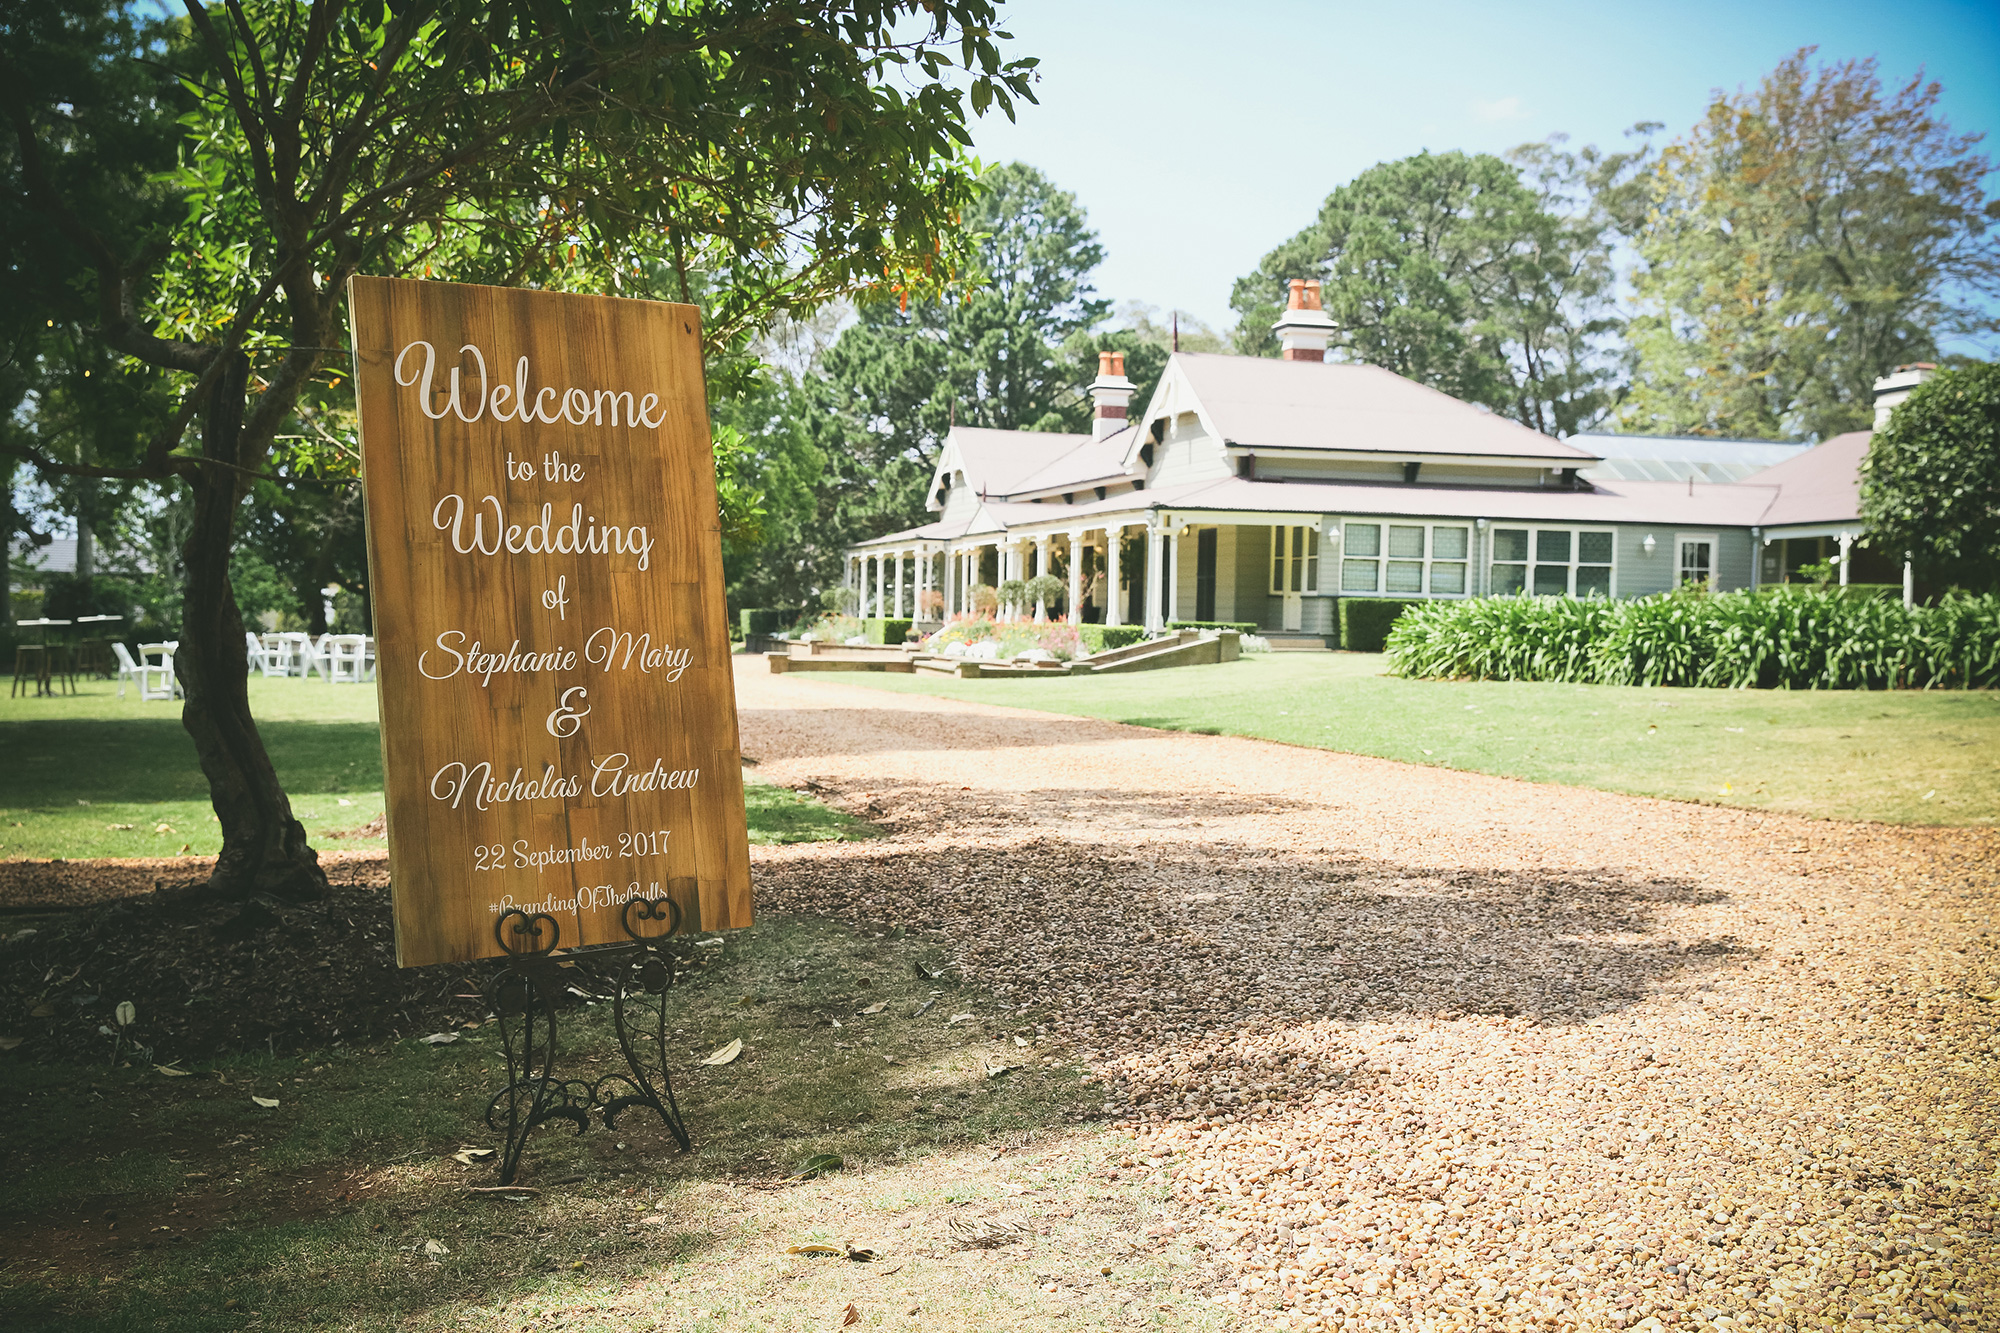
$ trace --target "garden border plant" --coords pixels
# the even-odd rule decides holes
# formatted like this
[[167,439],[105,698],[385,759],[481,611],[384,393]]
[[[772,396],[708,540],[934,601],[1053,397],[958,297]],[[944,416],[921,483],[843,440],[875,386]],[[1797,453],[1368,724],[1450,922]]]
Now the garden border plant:
[[1843,589],[1788,587],[1714,594],[1694,588],[1631,601],[1523,596],[1416,604],[1400,614],[1385,644],[1393,674],[1426,678],[1468,678],[1620,685],[1817,689],[1984,688],[2000,687],[2000,595],[1950,594],[1933,605],[1909,607],[1888,599],[1848,597]]

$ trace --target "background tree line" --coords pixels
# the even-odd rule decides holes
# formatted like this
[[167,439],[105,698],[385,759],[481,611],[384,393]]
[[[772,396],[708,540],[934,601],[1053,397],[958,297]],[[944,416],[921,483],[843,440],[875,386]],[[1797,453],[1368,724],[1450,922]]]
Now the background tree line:
[[[1182,348],[1276,356],[1275,323],[1292,277],[1318,277],[1337,332],[1331,356],[1381,366],[1554,436],[1589,430],[1815,440],[1870,425],[1872,381],[1898,363],[1939,359],[1943,343],[1995,333],[2000,281],[2000,204],[1984,193],[1992,163],[1938,115],[1939,85],[1918,78],[1886,90],[1872,60],[1816,64],[1810,47],[1791,55],[1753,89],[1717,94],[1699,124],[1665,144],[1658,123],[1638,124],[1615,151],[1554,138],[1506,154],[1428,153],[1376,165],[1331,192],[1311,224],[1273,248],[1232,290],[1237,323],[1226,341],[1189,320]],[[988,172],[966,223],[975,257],[957,289],[924,301],[876,300],[728,410],[771,501],[762,541],[731,556],[733,603],[803,608],[839,577],[847,543],[927,521],[922,494],[949,424],[1085,431],[1097,349],[1123,349],[1142,401],[1163,367],[1170,333],[1144,306],[1113,311],[1090,285],[1102,249],[1075,199],[1030,167],[1014,163]]]

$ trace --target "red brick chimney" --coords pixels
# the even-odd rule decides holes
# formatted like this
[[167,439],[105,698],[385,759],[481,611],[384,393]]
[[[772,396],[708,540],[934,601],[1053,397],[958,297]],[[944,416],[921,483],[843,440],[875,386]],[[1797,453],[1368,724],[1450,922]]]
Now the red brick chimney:
[[1288,308],[1283,316],[1273,327],[1280,337],[1283,360],[1321,362],[1334,327],[1330,318],[1321,307],[1321,285],[1319,280],[1295,279],[1290,280]]
[[1100,351],[1099,377],[1089,386],[1094,406],[1093,437],[1101,440],[1125,428],[1129,403],[1137,387],[1125,376],[1123,352]]

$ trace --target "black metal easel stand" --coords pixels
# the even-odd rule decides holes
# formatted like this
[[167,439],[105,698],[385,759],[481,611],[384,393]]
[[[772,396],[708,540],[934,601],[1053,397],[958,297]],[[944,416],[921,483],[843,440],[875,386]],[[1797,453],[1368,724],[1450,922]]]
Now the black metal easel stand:
[[[681,926],[679,906],[668,899],[635,899],[625,904],[621,921],[630,942],[592,950],[582,957],[615,970],[614,1027],[629,1073],[612,1073],[594,1081],[557,1076],[556,1006],[568,980],[553,956],[560,939],[559,924],[551,916],[512,909],[499,917],[494,932],[507,960],[487,985],[487,996],[498,1021],[507,1067],[507,1083],[490,1101],[485,1118],[490,1129],[506,1137],[498,1174],[501,1185],[513,1185],[528,1133],[551,1119],[572,1123],[580,1136],[596,1113],[610,1130],[621,1112],[635,1106],[648,1106],[659,1115],[684,1152],[692,1145],[674,1098],[667,1069],[666,994],[676,980],[675,960],[665,943]],[[642,924],[666,922],[658,934],[644,933]]]

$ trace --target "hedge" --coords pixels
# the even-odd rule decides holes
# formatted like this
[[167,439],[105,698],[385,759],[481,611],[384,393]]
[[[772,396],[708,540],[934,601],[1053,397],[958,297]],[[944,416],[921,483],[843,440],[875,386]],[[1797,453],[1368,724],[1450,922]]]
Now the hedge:
[[1167,622],[1165,628],[1169,630],[1191,629],[1200,630],[1233,630],[1244,635],[1256,635],[1260,630],[1254,622],[1227,622],[1184,620],[1172,620]]
[[908,637],[914,622],[909,619],[869,618],[863,621],[865,639],[869,644],[889,645],[901,645]]
[[1634,601],[1522,596],[1427,604],[1398,620],[1388,638],[1391,671],[1405,676],[1736,688],[1989,688],[2000,684],[2000,596],[1955,594],[1931,606],[1907,608],[1898,601],[1853,595],[1838,588],[1792,588],[1777,590],[1668,593]]
[[1128,625],[1110,626],[1086,623],[1076,626],[1085,651],[1091,654],[1127,646],[1141,641],[1147,636],[1143,626]]
[[744,608],[739,611],[740,630],[744,636],[777,634],[786,628],[797,617],[796,612],[773,608]]
[[1387,637],[1403,610],[1421,602],[1411,599],[1341,597],[1338,602],[1338,613],[1341,647],[1349,651],[1370,652],[1383,651]]

